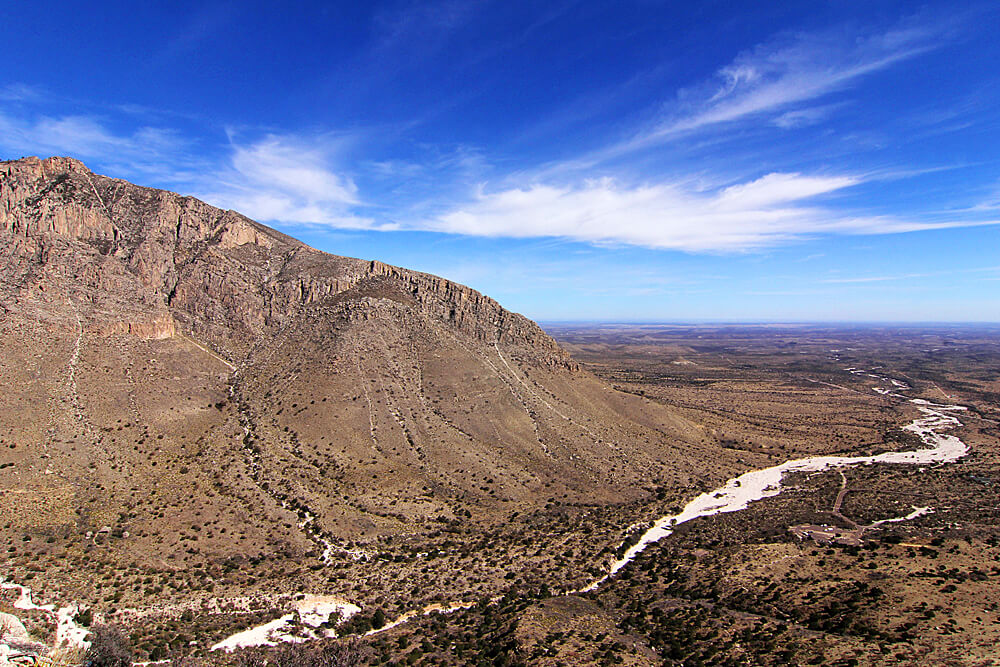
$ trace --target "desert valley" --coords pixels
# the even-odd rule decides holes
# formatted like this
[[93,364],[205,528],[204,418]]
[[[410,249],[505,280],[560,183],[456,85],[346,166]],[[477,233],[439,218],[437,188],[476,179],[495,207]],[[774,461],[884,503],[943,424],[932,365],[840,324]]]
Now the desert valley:
[[1000,451],[1000,331],[994,326],[635,325],[534,323],[470,288],[426,273],[324,253],[248,218],[187,197],[96,174],[76,159],[31,157],[0,163],[0,642],[27,664],[78,664],[98,636],[143,664],[834,665],[995,664],[1000,627],[1000,512],[996,489]]

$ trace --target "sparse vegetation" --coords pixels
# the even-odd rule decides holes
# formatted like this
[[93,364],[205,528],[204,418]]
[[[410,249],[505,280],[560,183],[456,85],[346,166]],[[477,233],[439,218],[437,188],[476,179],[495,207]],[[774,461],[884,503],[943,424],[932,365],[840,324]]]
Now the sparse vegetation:
[[234,663],[239,667],[263,667],[267,665],[273,667],[357,667],[368,663],[371,653],[368,647],[356,641],[347,641],[301,644],[287,644],[274,649],[255,649],[240,652]]

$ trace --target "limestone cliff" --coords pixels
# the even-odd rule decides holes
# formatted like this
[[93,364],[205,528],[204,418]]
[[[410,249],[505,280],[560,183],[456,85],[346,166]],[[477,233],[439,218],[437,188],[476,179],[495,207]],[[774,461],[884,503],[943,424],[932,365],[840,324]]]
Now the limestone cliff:
[[9,239],[11,254],[44,266],[52,249],[66,242],[82,242],[93,264],[86,269],[88,287],[108,292],[139,290],[151,310],[149,323],[123,322],[116,328],[142,335],[169,336],[166,310],[189,332],[204,337],[220,350],[237,358],[311,305],[336,297],[351,311],[368,308],[363,300],[350,299],[351,291],[365,291],[366,285],[407,294],[418,311],[472,335],[482,342],[512,345],[546,363],[574,367],[549,336],[526,318],[506,311],[497,302],[469,288],[444,279],[383,264],[327,255],[231,211],[222,211],[196,199],[96,175],[74,158],[56,157],[41,160],[33,157],[0,164],[0,232]]

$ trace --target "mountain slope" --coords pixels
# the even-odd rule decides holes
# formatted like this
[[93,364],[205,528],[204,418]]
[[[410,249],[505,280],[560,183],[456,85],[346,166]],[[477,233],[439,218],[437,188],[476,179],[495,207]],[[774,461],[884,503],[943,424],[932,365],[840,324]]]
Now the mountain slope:
[[[75,548],[94,557],[180,571],[246,558],[291,559],[297,564],[339,561],[350,571],[352,556],[440,539],[442,525],[499,535],[530,527],[543,542],[548,531],[570,531],[586,517],[636,516],[665,489],[678,497],[697,480],[718,479],[734,469],[735,462],[705,451],[700,427],[644,399],[615,392],[576,365],[537,325],[473,290],[437,277],[369,261],[327,255],[231,211],[222,211],[192,198],[99,176],[71,158],[25,159],[0,164],[0,382],[9,389],[0,398],[0,506],[15,554],[37,559]],[[619,531],[591,534],[586,539],[607,548],[621,536]],[[16,530],[36,537],[15,546]],[[502,540],[489,546],[510,555]]]

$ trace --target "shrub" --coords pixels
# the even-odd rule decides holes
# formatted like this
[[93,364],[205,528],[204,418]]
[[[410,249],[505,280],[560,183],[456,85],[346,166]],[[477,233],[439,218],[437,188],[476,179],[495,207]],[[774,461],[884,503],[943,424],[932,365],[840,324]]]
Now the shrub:
[[78,611],[73,620],[78,624],[85,627],[89,627],[93,621],[93,611],[89,608],[85,608]]
[[132,651],[127,638],[120,630],[114,627],[100,625],[94,627],[91,632],[91,644],[84,657],[84,667],[131,667],[133,659]]

